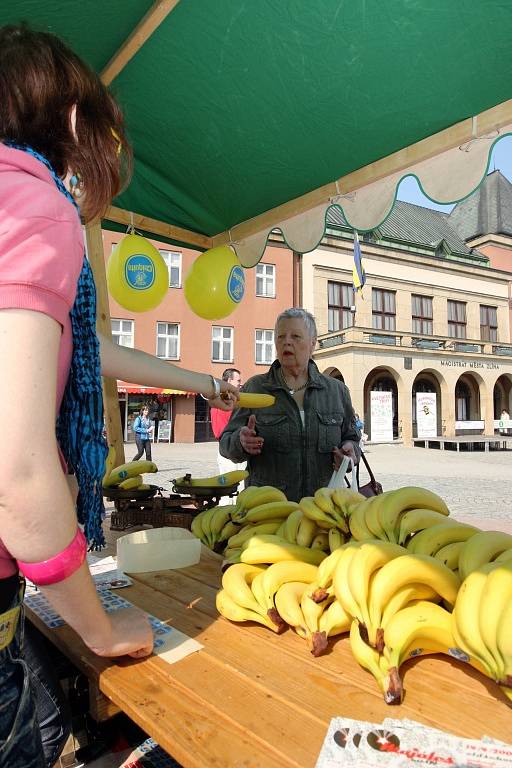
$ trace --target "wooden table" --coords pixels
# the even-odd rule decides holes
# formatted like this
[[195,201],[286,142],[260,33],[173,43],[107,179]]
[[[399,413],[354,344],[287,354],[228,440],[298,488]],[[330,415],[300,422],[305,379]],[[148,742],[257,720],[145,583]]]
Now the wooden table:
[[[484,734],[509,742],[512,729],[512,711],[497,686],[472,670],[445,657],[425,657],[409,662],[404,671],[405,701],[401,707],[385,706],[372,677],[358,666],[352,656],[346,636],[338,639],[328,655],[315,659],[309,654],[305,642],[290,630],[278,637],[264,627],[230,623],[217,615],[214,599],[220,580],[220,559],[205,550],[200,564],[187,569],[135,575],[133,586],[122,590],[122,596],[203,643],[204,649],[171,666],[156,656],[140,662],[124,659],[114,662],[93,656],[67,625],[51,631],[28,610],[29,617],[89,678],[107,699],[122,710],[184,766],[287,768],[314,767],[331,717],[343,716],[379,722],[386,717],[410,718],[467,737],[479,738]],[[105,716],[117,710],[112,705],[99,711]]]

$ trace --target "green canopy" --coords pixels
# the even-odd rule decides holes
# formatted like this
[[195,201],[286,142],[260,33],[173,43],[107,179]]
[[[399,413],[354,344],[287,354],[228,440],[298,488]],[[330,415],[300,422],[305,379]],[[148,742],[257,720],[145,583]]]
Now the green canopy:
[[[131,185],[115,202],[111,218],[124,224],[129,220],[116,209],[133,212],[142,230],[147,217],[171,226],[166,235],[205,247],[213,243],[232,242],[246,266],[258,262],[269,231],[277,225],[296,251],[314,248],[324,231],[326,211],[331,204],[340,205],[349,223],[359,229],[373,229],[389,214],[399,181],[410,172],[417,175],[427,194],[441,202],[452,202],[469,194],[485,175],[492,143],[512,125],[512,87],[512,4],[498,0],[191,0],[150,2],[146,0],[20,0],[4,3],[0,11],[0,24],[23,20],[60,35],[100,73],[121,49],[120,64],[110,86],[124,108],[135,155],[135,172]],[[138,50],[121,47],[140,24],[131,41]]]

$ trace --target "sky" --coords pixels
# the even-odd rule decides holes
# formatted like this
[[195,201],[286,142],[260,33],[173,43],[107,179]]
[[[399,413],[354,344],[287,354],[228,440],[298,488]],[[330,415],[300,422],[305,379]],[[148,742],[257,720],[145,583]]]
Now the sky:
[[[399,186],[397,194],[398,199],[426,207],[441,211],[451,211],[454,206],[438,205],[429,200],[421,191],[415,178],[410,177],[403,180]],[[501,138],[495,145],[490,159],[489,172],[493,170],[500,170],[506,178],[512,181],[512,135]]]

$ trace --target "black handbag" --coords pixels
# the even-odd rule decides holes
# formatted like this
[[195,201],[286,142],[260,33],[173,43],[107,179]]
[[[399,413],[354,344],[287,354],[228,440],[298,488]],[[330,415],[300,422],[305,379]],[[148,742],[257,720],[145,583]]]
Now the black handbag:
[[[364,453],[361,453],[361,459],[356,468],[356,475],[358,488],[358,492],[367,498],[378,495],[383,493],[383,486],[376,480],[369,463]],[[360,470],[361,460],[365,465],[370,479],[369,482],[361,486],[360,483]],[[351,483],[346,475],[345,480],[347,487],[351,488]]]

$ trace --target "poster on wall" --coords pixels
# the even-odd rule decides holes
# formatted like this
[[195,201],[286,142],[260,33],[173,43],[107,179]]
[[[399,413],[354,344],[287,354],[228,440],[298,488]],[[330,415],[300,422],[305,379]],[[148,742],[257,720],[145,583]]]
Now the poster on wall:
[[392,393],[388,391],[371,391],[371,442],[393,441],[393,422]]
[[427,438],[437,436],[437,416],[436,393],[432,392],[416,392],[416,408],[417,434],[418,438]]

